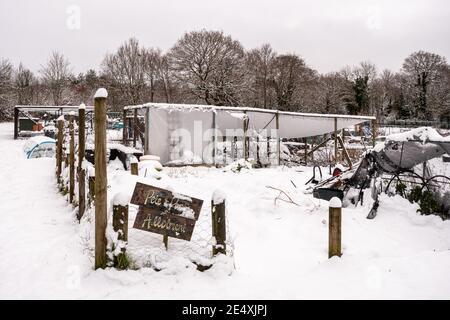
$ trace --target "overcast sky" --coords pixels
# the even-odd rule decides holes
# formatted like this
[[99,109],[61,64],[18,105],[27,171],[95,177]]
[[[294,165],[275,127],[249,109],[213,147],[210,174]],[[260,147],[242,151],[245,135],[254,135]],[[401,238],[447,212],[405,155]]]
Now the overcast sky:
[[98,69],[105,53],[114,51],[123,42],[131,36],[135,37],[144,45],[168,50],[185,31],[204,29],[222,30],[241,42],[247,50],[267,42],[279,53],[296,52],[304,58],[307,64],[321,72],[337,71],[346,65],[354,65],[363,60],[368,60],[376,64],[379,70],[387,68],[397,71],[407,55],[418,50],[430,51],[450,58],[450,3],[445,0],[397,0],[393,1],[335,0],[304,1],[296,0],[160,0],[75,0],[71,1],[35,0],[0,0],[0,58],[8,58],[16,65],[20,62],[36,72],[54,49],[64,53],[70,61],[74,72],[78,73],[91,68]]

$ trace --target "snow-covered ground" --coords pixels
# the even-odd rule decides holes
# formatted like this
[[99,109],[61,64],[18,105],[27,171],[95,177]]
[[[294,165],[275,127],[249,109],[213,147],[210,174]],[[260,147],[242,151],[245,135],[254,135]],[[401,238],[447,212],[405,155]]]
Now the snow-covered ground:
[[[150,268],[122,271],[111,269],[94,271],[90,252],[86,246],[86,223],[78,224],[73,209],[57,191],[54,173],[54,159],[26,159],[22,149],[25,140],[12,141],[12,124],[0,124],[0,268],[0,298],[70,298],[201,299],[229,299],[374,298],[378,299],[419,298],[450,299],[450,221],[443,221],[437,216],[422,216],[415,212],[418,207],[397,196],[390,198],[383,195],[377,218],[367,221],[368,206],[343,208],[343,257],[328,259],[328,204],[304,193],[304,184],[312,175],[311,169],[306,167],[245,170],[240,173],[209,168],[164,169],[162,174],[175,190],[203,199],[208,204],[215,189],[221,189],[227,196],[228,223],[234,248],[232,273],[220,263],[206,272],[200,272],[181,263],[158,272]],[[266,185],[285,190],[299,206],[281,201],[273,202],[279,193]],[[118,170],[109,177],[113,187],[124,175],[129,173]],[[210,210],[207,204],[203,210]]]

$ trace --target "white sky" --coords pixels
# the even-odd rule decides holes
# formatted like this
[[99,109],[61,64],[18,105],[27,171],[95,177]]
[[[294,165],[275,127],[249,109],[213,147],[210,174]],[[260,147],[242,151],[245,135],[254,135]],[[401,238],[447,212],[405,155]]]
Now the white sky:
[[[54,49],[65,54],[71,62],[74,72],[78,73],[91,68],[98,69],[105,53],[115,51],[119,45],[131,36],[137,37],[143,45],[159,47],[164,50],[169,49],[184,32],[203,28],[223,31],[241,42],[246,49],[254,48],[268,41],[278,53],[295,52],[301,55],[310,66],[321,72],[337,71],[346,65],[354,65],[366,59],[376,64],[380,70],[387,68],[395,71],[399,69],[405,57],[416,50],[427,50],[450,58],[450,3],[445,0],[393,0],[389,1],[357,0],[321,0],[317,1],[289,0],[139,0],[58,0],[0,0],[0,57],[8,58],[16,65],[21,61],[30,69],[37,71]],[[80,13],[77,21],[77,9]]]

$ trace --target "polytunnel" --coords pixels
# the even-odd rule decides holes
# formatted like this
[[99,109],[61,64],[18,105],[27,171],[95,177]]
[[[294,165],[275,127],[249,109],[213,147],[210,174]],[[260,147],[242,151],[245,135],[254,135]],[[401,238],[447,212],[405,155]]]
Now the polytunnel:
[[55,150],[56,140],[45,136],[36,136],[27,140],[25,144],[23,149],[28,159],[34,158],[49,157],[55,157]]

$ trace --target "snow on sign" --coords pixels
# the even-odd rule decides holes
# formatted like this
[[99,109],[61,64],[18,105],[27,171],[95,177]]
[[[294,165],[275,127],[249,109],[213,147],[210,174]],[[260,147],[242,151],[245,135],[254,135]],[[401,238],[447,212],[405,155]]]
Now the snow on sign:
[[131,201],[132,204],[139,205],[139,209],[133,227],[142,230],[157,233],[184,240],[190,241],[197,218],[198,219],[203,202],[203,200],[190,197],[167,190],[137,182],[135,187]]

